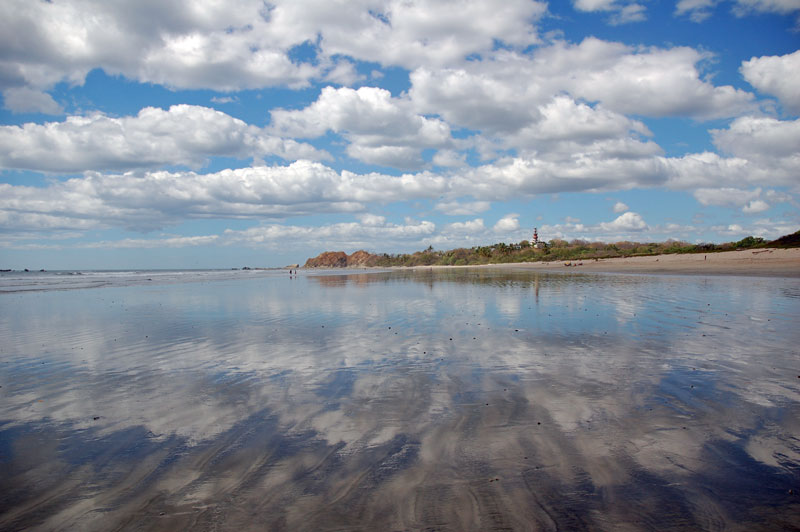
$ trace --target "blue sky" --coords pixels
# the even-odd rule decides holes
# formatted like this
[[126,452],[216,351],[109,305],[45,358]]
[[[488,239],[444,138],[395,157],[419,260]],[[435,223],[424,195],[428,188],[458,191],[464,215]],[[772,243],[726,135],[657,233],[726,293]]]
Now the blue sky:
[[40,269],[277,266],[300,262],[325,250],[397,252],[514,242],[529,238],[535,226],[543,239],[723,242],[754,235],[774,238],[800,229],[800,0],[575,0],[571,2],[451,0],[351,0],[115,2],[9,0],[0,4],[0,267]]

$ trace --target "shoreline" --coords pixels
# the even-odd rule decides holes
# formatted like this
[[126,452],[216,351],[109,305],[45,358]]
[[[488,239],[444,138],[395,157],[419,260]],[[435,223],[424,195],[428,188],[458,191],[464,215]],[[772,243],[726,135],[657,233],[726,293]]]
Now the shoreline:
[[415,270],[434,269],[479,268],[524,269],[528,270],[568,272],[637,273],[658,274],[709,275],[732,275],[770,277],[791,277],[800,278],[800,248],[764,248],[710,253],[674,254],[559,261],[525,262],[454,266],[447,265],[414,266],[408,267],[398,266],[381,269],[401,270],[408,269]]

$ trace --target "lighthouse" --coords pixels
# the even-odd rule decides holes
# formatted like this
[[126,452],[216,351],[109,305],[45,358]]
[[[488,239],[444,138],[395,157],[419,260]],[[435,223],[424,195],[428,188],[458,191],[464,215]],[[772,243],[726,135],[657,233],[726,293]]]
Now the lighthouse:
[[541,246],[539,240],[537,228],[534,228],[534,230],[532,240],[532,244],[534,248],[539,249]]

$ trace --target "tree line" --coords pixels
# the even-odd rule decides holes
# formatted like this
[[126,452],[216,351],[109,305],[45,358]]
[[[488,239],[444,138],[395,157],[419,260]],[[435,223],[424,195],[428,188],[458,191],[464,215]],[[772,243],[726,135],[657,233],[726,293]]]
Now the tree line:
[[516,243],[498,243],[486,246],[477,246],[470,248],[459,248],[445,251],[435,250],[430,246],[425,250],[412,253],[391,254],[385,253],[370,256],[369,266],[387,267],[394,266],[469,265],[546,261],[568,261],[681,253],[708,253],[764,247],[800,247],[800,231],[792,234],[770,242],[760,237],[749,236],[738,241],[719,244],[709,243],[691,244],[685,241],[669,240],[660,243],[652,242],[645,243],[626,241],[607,243],[574,239],[570,241],[555,239],[545,243],[541,241],[538,249],[526,240]]

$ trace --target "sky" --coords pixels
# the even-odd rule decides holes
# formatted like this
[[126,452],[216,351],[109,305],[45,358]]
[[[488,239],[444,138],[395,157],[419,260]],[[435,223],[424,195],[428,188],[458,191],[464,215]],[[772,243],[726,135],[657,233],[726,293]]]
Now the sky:
[[524,0],[151,0],[3,0],[0,11],[0,268],[93,269],[275,267],[298,263],[327,250],[399,253],[432,248],[441,250],[531,239],[534,226],[543,240],[728,242],[752,235],[771,239],[800,230],[800,0],[578,0],[555,2]]

